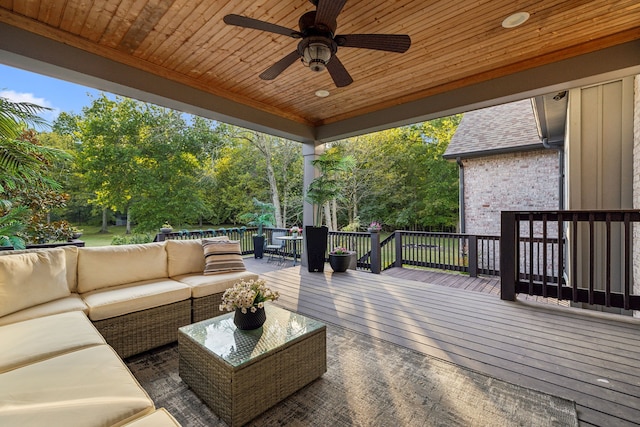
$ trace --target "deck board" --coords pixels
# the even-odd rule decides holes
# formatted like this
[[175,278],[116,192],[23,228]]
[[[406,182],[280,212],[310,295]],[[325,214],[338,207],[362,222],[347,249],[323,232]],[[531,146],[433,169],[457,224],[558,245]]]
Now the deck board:
[[637,345],[640,340],[640,321],[624,317],[525,301],[503,302],[491,290],[469,291],[487,280],[470,278],[472,285],[448,286],[461,279],[431,276],[438,285],[389,275],[378,275],[357,271],[335,274],[309,273],[297,267],[262,273],[272,287],[282,293],[278,304],[289,309],[413,349],[510,382],[575,400],[582,425],[640,425],[640,350]]

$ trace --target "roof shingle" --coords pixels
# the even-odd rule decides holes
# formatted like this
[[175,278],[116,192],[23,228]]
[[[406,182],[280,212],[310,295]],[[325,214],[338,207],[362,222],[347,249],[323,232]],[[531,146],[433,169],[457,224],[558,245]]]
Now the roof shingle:
[[543,148],[539,137],[531,103],[529,99],[523,100],[488,108],[472,111],[465,113],[447,149],[444,154],[444,158],[469,157],[477,157],[512,151],[524,151]]

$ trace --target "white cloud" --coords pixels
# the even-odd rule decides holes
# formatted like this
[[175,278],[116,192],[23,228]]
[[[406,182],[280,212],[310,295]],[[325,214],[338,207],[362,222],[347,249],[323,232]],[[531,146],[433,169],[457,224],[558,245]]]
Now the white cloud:
[[39,112],[39,115],[44,119],[51,124],[58,116],[60,112],[60,108],[54,108],[50,101],[49,101],[44,98],[38,97],[31,93],[22,93],[11,90],[0,90],[0,97],[16,102],[25,102],[30,103],[44,107],[51,108],[51,110]]

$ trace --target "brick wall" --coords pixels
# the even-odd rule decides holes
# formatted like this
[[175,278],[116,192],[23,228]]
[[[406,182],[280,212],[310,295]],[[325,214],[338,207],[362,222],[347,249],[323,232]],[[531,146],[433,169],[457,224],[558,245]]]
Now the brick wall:
[[559,153],[551,148],[536,151],[499,155],[475,159],[463,159],[464,169],[465,191],[464,197],[465,209],[466,233],[471,234],[500,235],[500,212],[504,210],[558,210]]

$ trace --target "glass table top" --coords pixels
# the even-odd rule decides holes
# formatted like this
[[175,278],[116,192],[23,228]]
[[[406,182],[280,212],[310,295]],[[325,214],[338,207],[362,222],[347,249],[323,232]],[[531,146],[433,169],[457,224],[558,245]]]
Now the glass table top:
[[265,304],[266,322],[262,327],[255,330],[241,330],[236,327],[233,321],[234,311],[210,319],[179,328],[180,332],[186,335],[192,340],[199,344],[212,354],[220,358],[233,366],[237,367],[292,341],[325,327],[323,323],[269,304]]

